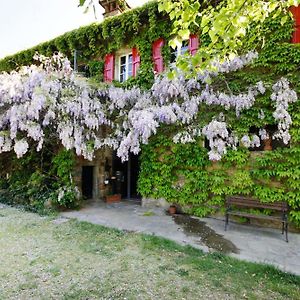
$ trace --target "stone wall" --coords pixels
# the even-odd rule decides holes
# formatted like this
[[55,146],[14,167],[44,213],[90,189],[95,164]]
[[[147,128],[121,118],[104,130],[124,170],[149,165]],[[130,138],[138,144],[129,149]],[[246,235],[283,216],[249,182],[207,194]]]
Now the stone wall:
[[103,199],[104,196],[108,194],[109,190],[109,186],[105,185],[104,182],[107,177],[111,177],[112,167],[111,169],[112,163],[112,149],[103,149],[96,152],[95,157],[92,161],[87,160],[82,157],[77,158],[75,167],[74,172],[74,181],[79,190],[82,196],[82,168],[85,166],[90,166],[94,167],[93,170],[93,199]]
[[166,209],[168,209],[170,205],[169,201],[168,203],[164,198],[157,199],[151,198],[142,198],[142,207],[147,208],[153,208],[158,207]]

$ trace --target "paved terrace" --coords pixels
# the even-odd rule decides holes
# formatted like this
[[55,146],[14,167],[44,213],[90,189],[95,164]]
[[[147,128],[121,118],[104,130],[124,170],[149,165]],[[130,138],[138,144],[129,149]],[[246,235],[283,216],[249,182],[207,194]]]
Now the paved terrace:
[[231,222],[227,231],[224,231],[224,219],[202,218],[193,218],[182,215],[171,216],[167,215],[163,209],[159,208],[150,209],[141,207],[138,202],[130,201],[124,201],[120,203],[106,204],[99,200],[86,203],[85,207],[78,211],[68,211],[61,214],[62,218],[75,218],[79,220],[114,228],[124,230],[156,235],[170,239],[184,245],[190,245],[206,252],[211,251],[217,251],[225,253],[233,257],[254,262],[259,262],[273,265],[284,271],[300,275],[300,234],[293,233],[289,233],[289,243],[286,243],[284,238],[281,234],[280,230],[269,228],[237,224]]

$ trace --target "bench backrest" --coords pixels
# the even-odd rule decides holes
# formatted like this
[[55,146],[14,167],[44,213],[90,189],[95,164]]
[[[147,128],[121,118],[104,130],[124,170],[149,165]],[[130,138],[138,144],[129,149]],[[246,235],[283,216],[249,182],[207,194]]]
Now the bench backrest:
[[288,211],[288,203],[284,202],[262,203],[260,200],[249,197],[237,196],[231,196],[226,198],[226,202],[227,206],[233,205],[241,207],[255,208],[266,209],[270,209],[280,211]]

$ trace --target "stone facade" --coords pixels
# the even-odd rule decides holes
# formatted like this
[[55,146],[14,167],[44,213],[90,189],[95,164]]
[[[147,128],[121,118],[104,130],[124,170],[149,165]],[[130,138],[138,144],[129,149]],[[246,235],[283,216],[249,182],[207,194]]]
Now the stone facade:
[[150,198],[143,198],[141,203],[142,207],[151,209],[154,208],[158,207],[162,208],[167,209],[170,207],[170,203],[168,202],[163,198],[158,199]]
[[83,167],[93,167],[92,186],[92,199],[102,199],[108,194],[110,190],[110,186],[105,184],[105,179],[112,177],[112,163],[113,151],[108,148],[106,149],[101,149],[96,152],[94,160],[92,161],[87,160],[82,157],[77,158],[75,167],[74,172],[74,181],[76,185],[79,189],[82,196],[83,178]]

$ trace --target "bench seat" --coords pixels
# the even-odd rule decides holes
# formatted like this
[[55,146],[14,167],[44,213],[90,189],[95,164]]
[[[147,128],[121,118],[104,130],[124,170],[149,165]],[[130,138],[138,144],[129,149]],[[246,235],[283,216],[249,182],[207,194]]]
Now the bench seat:
[[[232,196],[226,198],[225,230],[226,232],[229,221],[229,216],[232,215],[249,218],[253,218],[272,221],[277,221],[282,223],[282,234],[286,233],[286,242],[288,242],[288,220],[287,216],[288,212],[288,206],[286,202],[264,203],[256,199],[250,197],[236,196]],[[255,214],[245,211],[240,210],[246,208],[263,209],[267,209],[276,212],[280,213],[280,215],[276,216],[269,215]]]
[[232,211],[227,213],[230,215],[234,215],[242,217],[251,218],[256,218],[268,220],[281,221],[282,221],[282,217],[278,216],[274,216],[262,215],[248,213],[244,212],[236,211]]

